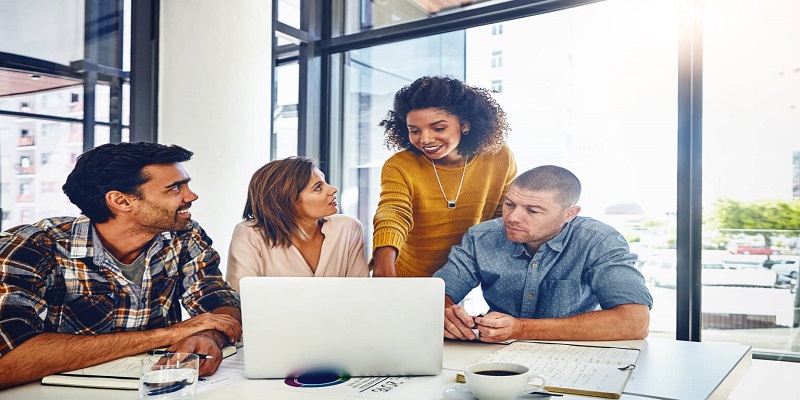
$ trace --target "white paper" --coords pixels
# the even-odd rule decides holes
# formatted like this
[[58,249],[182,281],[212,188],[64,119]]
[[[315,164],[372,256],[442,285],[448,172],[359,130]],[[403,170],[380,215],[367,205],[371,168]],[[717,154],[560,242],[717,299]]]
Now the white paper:
[[484,357],[479,362],[505,362],[521,364],[530,368],[532,372],[544,374],[548,379],[547,387],[575,389],[589,391],[611,393],[621,393],[630,375],[630,370],[622,370],[618,368],[635,364],[639,354],[639,350],[618,348],[571,345],[547,343],[516,342]]

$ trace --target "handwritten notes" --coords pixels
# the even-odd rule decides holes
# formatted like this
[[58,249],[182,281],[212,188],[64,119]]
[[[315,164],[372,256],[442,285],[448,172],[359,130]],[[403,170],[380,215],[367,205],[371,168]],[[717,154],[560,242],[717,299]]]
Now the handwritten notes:
[[555,392],[589,395],[598,397],[619,398],[631,374],[630,366],[635,365],[640,351],[636,349],[606,347],[518,341],[482,358],[479,362],[509,362],[525,365],[534,372],[541,373],[548,377],[546,389]]

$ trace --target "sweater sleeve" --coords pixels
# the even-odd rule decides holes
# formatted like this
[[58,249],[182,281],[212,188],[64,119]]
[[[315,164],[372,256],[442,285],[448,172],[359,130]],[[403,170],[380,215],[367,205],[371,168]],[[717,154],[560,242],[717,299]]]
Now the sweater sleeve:
[[399,157],[395,156],[386,161],[382,170],[381,179],[381,190],[379,202],[373,222],[374,229],[373,236],[373,254],[376,249],[381,247],[390,246],[399,250],[405,241],[408,233],[414,225],[412,207],[413,190],[405,174],[413,166],[404,164]]
[[498,218],[502,217],[502,208],[504,201],[505,194],[508,190],[512,181],[514,180],[517,174],[517,168],[515,158],[508,145],[503,145],[503,148],[501,149],[501,153],[506,153],[507,157],[497,158],[508,164],[507,172],[504,183],[502,194],[494,215],[494,218]]

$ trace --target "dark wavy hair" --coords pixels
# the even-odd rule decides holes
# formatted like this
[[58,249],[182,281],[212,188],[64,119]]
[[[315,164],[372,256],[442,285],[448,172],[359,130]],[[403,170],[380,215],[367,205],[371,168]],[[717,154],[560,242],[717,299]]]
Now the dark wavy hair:
[[388,111],[386,118],[381,121],[380,126],[385,128],[385,144],[391,150],[411,150],[421,154],[423,153],[411,144],[406,123],[407,114],[411,111],[429,108],[439,109],[457,117],[462,124],[468,122],[470,125],[469,134],[463,135],[457,149],[460,154],[470,156],[482,153],[496,153],[505,141],[509,128],[506,114],[487,89],[468,85],[450,76],[424,76],[399,90],[394,97],[393,109]]
[[194,153],[176,145],[166,146],[159,143],[130,143],[105,144],[89,150],[79,156],[73,170],[68,176],[62,189],[72,203],[79,207],[82,213],[96,223],[103,223],[114,217],[106,202],[105,196],[107,192],[115,190],[124,193],[134,195],[141,198],[141,185],[149,181],[150,176],[142,172],[143,168],[149,165],[172,164],[190,160]]
[[301,192],[304,190],[318,165],[314,159],[298,156],[293,156],[284,159],[274,160],[263,166],[254,173],[249,184],[246,204],[242,215],[243,219],[256,222],[254,226],[260,232],[269,246],[285,248],[291,246],[293,235],[305,235],[297,222],[300,216],[296,205],[299,200]]

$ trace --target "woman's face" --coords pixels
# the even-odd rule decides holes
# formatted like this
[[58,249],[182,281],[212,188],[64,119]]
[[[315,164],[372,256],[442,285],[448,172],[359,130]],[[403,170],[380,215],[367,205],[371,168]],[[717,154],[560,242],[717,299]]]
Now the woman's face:
[[469,130],[469,123],[462,124],[457,117],[441,109],[435,107],[410,111],[405,118],[411,144],[436,163],[443,165],[459,163],[462,159],[461,154],[456,150],[461,140],[462,133]]
[[326,183],[323,173],[315,168],[306,187],[301,192],[296,206],[300,217],[304,219],[315,220],[332,215],[338,212],[336,198],[337,188]]

